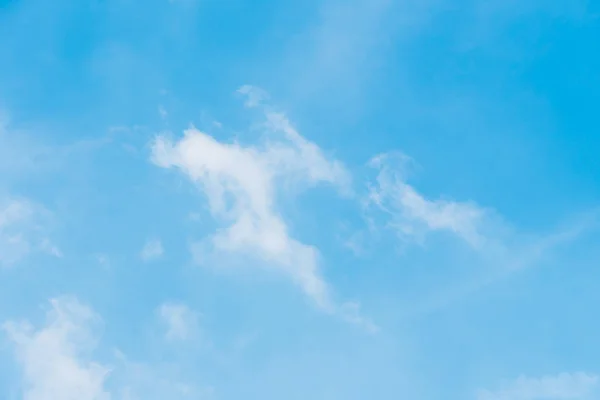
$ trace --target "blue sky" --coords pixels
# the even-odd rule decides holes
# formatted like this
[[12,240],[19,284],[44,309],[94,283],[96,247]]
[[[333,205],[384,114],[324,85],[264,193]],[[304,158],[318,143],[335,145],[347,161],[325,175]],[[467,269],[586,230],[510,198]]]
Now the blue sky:
[[259,0],[88,0],[80,1],[0,0],[0,398],[15,400],[309,399],[522,400],[591,400],[600,399],[600,328],[596,305],[600,303],[600,125],[596,108],[600,101],[600,3],[590,0],[421,0],[323,0],[287,1]]

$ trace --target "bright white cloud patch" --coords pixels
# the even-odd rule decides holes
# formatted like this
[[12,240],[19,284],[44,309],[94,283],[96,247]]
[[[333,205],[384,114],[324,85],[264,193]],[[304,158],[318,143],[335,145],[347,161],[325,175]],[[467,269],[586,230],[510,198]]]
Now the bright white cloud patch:
[[[238,143],[223,143],[194,128],[186,130],[182,139],[173,141],[164,136],[158,136],[152,146],[152,159],[155,164],[164,168],[178,168],[201,187],[206,194],[212,215],[224,226],[213,235],[210,241],[215,250],[251,254],[288,275],[322,308],[331,307],[327,285],[321,277],[317,261],[318,253],[317,248],[294,239],[290,234],[288,227],[277,207],[276,192],[281,183],[301,183],[312,185],[324,182],[346,189],[350,178],[341,163],[327,159],[318,146],[302,137],[292,126],[283,114],[266,111],[266,129],[271,133],[270,140],[259,146],[243,146]],[[261,100],[252,95],[253,89],[247,87],[244,91],[248,93],[250,105],[255,106]]]
[[198,333],[199,327],[198,314],[184,304],[176,303],[165,303],[160,306],[158,310],[158,314],[166,329],[165,336],[167,340],[172,341],[186,340],[189,339]]
[[49,238],[45,237],[44,228],[44,219],[46,219],[48,212],[41,207],[27,200],[23,199],[8,198],[0,201],[0,266],[10,266],[15,264],[24,258],[30,253],[34,251],[41,251],[51,255],[59,257],[63,255],[59,248],[51,242]]
[[496,391],[482,390],[477,395],[477,400],[590,400],[598,397],[591,397],[599,394],[598,390],[599,378],[597,375],[592,375],[584,373],[562,373],[555,376],[548,376],[537,378],[520,377],[515,381]]
[[[14,347],[16,358],[21,367],[22,375],[22,392],[19,398],[26,400],[138,400],[189,399],[210,398],[210,387],[202,389],[181,379],[176,371],[172,371],[159,364],[146,364],[129,361],[125,355],[117,350],[117,358],[112,360],[114,366],[109,367],[91,360],[91,354],[95,350],[98,339],[97,332],[102,323],[101,318],[88,307],[71,297],[62,297],[50,300],[50,308],[47,313],[45,326],[37,328],[28,322],[8,321],[1,326]],[[182,311],[175,308],[164,307],[165,314],[170,318],[171,334],[177,339],[192,332],[190,310]]]
[[401,154],[384,154],[373,158],[370,162],[370,166],[379,170],[375,183],[371,185],[368,201],[389,214],[391,218],[390,225],[398,232],[402,239],[421,242],[429,232],[440,231],[450,232],[460,237],[474,247],[481,245],[485,239],[482,233],[483,224],[486,218],[486,211],[473,203],[444,200],[429,200],[406,182],[406,170],[411,159]]
[[99,322],[99,318],[88,308],[72,298],[58,298],[50,301],[51,307],[47,314],[46,325],[36,330],[29,322],[7,322],[2,326],[15,347],[17,358],[22,367],[24,388],[23,400],[107,400],[111,397],[104,388],[104,383],[109,371],[107,367],[88,360],[89,352],[93,349],[95,340],[92,327]]
[[164,251],[161,241],[157,239],[153,239],[146,242],[140,254],[141,259],[146,262],[150,261],[155,260],[159,258],[163,255]]

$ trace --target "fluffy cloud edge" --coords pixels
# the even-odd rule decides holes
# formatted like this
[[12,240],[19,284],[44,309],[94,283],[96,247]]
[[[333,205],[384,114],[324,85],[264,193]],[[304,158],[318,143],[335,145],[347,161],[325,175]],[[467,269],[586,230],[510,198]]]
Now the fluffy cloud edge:
[[15,352],[23,374],[23,397],[30,400],[110,400],[110,394],[105,388],[105,382],[110,372],[110,368],[89,359],[89,353],[95,346],[96,335],[92,326],[101,323],[100,317],[73,297],[58,297],[50,300],[50,308],[46,314],[46,324],[38,330],[28,322],[20,322],[10,321],[3,324],[3,328],[15,348]]

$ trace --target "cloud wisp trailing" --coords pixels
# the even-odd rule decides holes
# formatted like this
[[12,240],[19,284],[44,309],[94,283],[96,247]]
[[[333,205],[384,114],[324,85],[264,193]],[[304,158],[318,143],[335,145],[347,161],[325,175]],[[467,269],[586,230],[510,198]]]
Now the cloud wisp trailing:
[[[202,188],[208,200],[210,211],[215,218],[223,222],[224,227],[215,233],[210,240],[214,248],[219,251],[249,253],[259,258],[292,278],[312,300],[322,308],[332,308],[329,290],[319,271],[317,249],[292,237],[285,221],[277,207],[276,200],[277,180],[296,179],[312,185],[320,183],[344,185],[348,177],[340,162],[327,160],[318,147],[300,136],[282,114],[268,114],[267,118],[271,128],[283,136],[261,146],[243,146],[237,143],[223,143],[195,128],[189,128],[184,133],[184,137],[175,142],[164,136],[157,136],[152,147],[152,161],[162,168],[177,168]],[[257,101],[251,96],[250,105]]]
[[483,208],[473,202],[461,202],[449,200],[432,200],[428,199],[407,182],[411,160],[408,156],[400,153],[388,153],[378,155],[370,160],[369,166],[377,170],[377,176],[374,183],[370,184],[367,200],[367,205],[373,205],[387,213],[390,218],[389,225],[394,228],[400,238],[405,241],[423,242],[428,234],[438,232],[450,232],[475,248],[482,246],[485,241],[484,230],[490,211]]
[[[264,113],[265,122],[263,126],[269,138],[259,145],[244,146],[236,142],[221,142],[193,127],[186,130],[182,139],[174,141],[163,135],[157,136],[152,146],[152,160],[158,167],[178,169],[199,186],[206,196],[211,214],[223,226],[203,244],[208,244],[213,251],[248,255],[288,276],[318,307],[329,312],[339,312],[343,316],[347,314],[336,306],[329,287],[322,276],[319,265],[319,250],[314,246],[294,238],[277,204],[278,190],[286,184],[308,188],[321,184],[326,184],[336,188],[343,194],[349,192],[351,177],[341,162],[328,158],[316,144],[309,141],[298,132],[284,114],[274,111],[262,104],[268,95],[263,91],[251,86],[244,86],[238,91],[247,97],[246,107],[259,107]],[[358,321],[357,314],[346,319]]]
[[378,172],[374,180],[368,182],[368,190],[364,203],[369,218],[377,211],[383,211],[383,219],[372,218],[367,221],[372,225],[371,230],[383,227],[398,237],[401,246],[419,245],[424,246],[431,235],[448,234],[466,244],[474,257],[475,269],[471,269],[470,273],[443,288],[439,288],[419,301],[410,304],[409,309],[399,312],[403,319],[426,314],[446,307],[490,285],[503,280],[522,270],[536,266],[559,248],[575,241],[585,235],[598,224],[599,210],[594,208],[552,232],[527,234],[513,227],[494,209],[481,206],[472,201],[458,201],[447,199],[431,199],[407,182],[415,162],[409,157],[397,151],[374,156],[367,165]]

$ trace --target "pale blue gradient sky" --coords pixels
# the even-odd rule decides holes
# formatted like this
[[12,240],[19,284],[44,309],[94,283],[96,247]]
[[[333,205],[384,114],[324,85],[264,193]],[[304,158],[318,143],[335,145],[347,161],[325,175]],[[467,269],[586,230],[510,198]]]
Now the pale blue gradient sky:
[[231,0],[88,0],[80,1],[0,0],[0,323],[0,398],[15,400],[309,399],[522,400],[594,400],[600,398],[600,326],[597,315],[600,293],[600,129],[597,110],[600,99],[600,3],[591,0],[457,1],[357,0],[253,1]]

